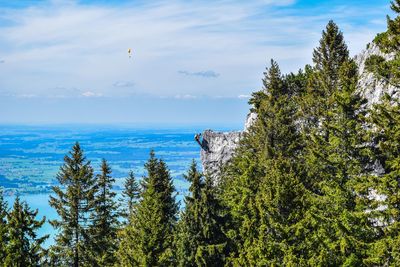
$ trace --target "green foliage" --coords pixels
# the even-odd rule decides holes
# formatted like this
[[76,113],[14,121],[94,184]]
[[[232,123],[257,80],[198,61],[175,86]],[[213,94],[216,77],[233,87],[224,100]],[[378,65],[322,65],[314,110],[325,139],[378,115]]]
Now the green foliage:
[[[400,134],[400,110],[399,106],[400,102],[396,90],[393,95],[386,94],[382,97],[381,102],[373,107],[370,118],[371,130],[370,130],[374,146],[374,158],[383,166],[383,173],[372,177],[369,182],[371,188],[375,193],[384,197],[369,202],[370,216],[375,223],[378,238],[373,244],[369,252],[369,256],[365,261],[368,265],[373,266],[383,265],[388,266],[398,266],[400,263],[400,256],[399,243],[400,239],[399,230],[399,216],[400,212],[399,207],[399,196],[400,152],[399,140]],[[381,56],[374,55],[368,58],[366,64],[368,70],[377,76],[377,78],[385,81],[389,84],[400,88],[400,0],[391,1],[391,8],[398,16],[393,19],[387,16],[387,31],[377,35],[374,41],[381,51],[390,55],[390,59],[388,60]]]
[[8,226],[6,221],[7,211],[7,204],[4,199],[3,192],[3,191],[0,187],[0,266],[2,266],[3,265],[7,254],[6,253],[6,245],[8,241],[7,233],[8,229]]
[[131,171],[125,181],[124,185],[124,189],[122,193],[122,209],[124,209],[121,213],[124,218],[129,220],[132,216],[133,216],[136,205],[140,197],[140,189],[139,184],[136,180],[133,172]]
[[76,143],[69,154],[64,157],[64,165],[60,166],[60,171],[57,176],[60,186],[53,186],[54,195],[50,196],[50,206],[56,209],[60,219],[50,221],[51,225],[58,231],[55,241],[55,245],[51,246],[51,252],[53,256],[53,260],[56,260],[59,264],[77,266],[90,263],[90,249],[92,243],[90,229],[91,222],[90,217],[95,207],[95,201],[96,186],[92,168],[88,160],[87,162],[79,143]]
[[[241,140],[231,161],[224,167],[219,184],[215,185],[209,176],[203,177],[194,160],[184,178],[190,182],[189,195],[185,197],[185,209],[177,219],[178,205],[175,200],[175,190],[167,165],[152,152],[145,166],[147,173],[139,185],[132,172],[126,180],[123,195],[123,213],[118,211],[112,186],[114,182],[108,163],[103,159],[100,173],[94,180],[92,168],[77,143],[66,157],[57,177],[60,185],[53,188],[55,195],[50,197],[50,205],[55,208],[61,219],[50,222],[58,231],[55,245],[51,247],[47,257],[51,266],[325,266],[400,266],[400,100],[397,92],[387,95],[369,111],[358,89],[358,70],[355,62],[351,59],[341,31],[333,21],[329,21],[313,54],[313,66],[308,66],[294,74],[282,75],[277,64],[274,60],[264,73],[263,90],[254,93],[249,101],[258,117]],[[37,266],[43,253],[41,245],[46,237],[37,238],[36,231],[45,222],[36,220],[37,211],[32,211],[17,198],[12,211],[8,213],[6,204],[0,195],[0,266]],[[391,54],[390,61],[376,54],[367,59],[367,69],[390,84],[400,87],[400,16],[394,19],[388,18],[388,29],[373,40],[383,52]],[[393,11],[400,14],[400,0],[394,0],[391,6]],[[372,173],[377,162],[383,166],[383,173]],[[119,229],[118,215],[126,219],[123,229]],[[371,193],[379,194],[380,198],[371,198]]]
[[314,66],[313,69],[306,68],[307,72],[307,86],[300,102],[300,113],[304,122],[305,132],[309,132],[309,128],[314,128],[325,122],[329,122],[330,116],[330,112],[334,103],[332,97],[333,93],[337,91],[338,87],[340,68],[344,62],[348,61],[349,57],[349,53],[342,34],[338,27],[333,21],[329,21],[325,29],[322,33],[322,38],[320,39],[319,46],[314,50],[313,57]]
[[117,211],[117,202],[114,200],[116,193],[112,191],[112,186],[115,181],[115,179],[111,177],[111,169],[106,160],[103,159],[101,166],[101,173],[96,176],[96,192],[94,198],[95,208],[94,206],[94,211],[91,215],[92,224],[90,227],[90,231],[92,242],[91,255],[92,253],[92,266],[112,266],[115,261],[115,252],[117,249],[117,232],[119,225],[118,218],[119,214]]
[[156,158],[154,152],[151,151],[149,160],[145,165],[147,172],[147,176],[143,177],[141,199],[129,223],[121,234],[121,242],[118,253],[119,264],[125,266],[174,266],[173,239],[173,235],[176,223],[178,206],[175,201],[174,188],[170,174],[164,161]]
[[226,224],[226,217],[222,212],[222,207],[217,197],[217,190],[213,185],[212,179],[208,176],[206,176],[204,187],[201,192],[200,203],[200,212],[199,216],[201,223],[201,241],[196,252],[195,259],[197,266],[221,266],[224,264],[226,251],[227,239],[223,230]]
[[[264,74],[264,91],[253,95],[252,103],[257,103],[254,107],[258,116],[256,121],[242,141],[224,175],[222,197],[232,219],[232,228],[227,232],[230,238],[231,252],[228,260],[229,264],[238,265],[260,265],[265,266],[290,264],[288,259],[295,249],[298,236],[293,236],[295,225],[301,221],[307,202],[305,198],[306,192],[301,180],[301,173],[300,162],[296,162],[301,146],[301,140],[295,124],[297,110],[295,96],[304,90],[301,88],[305,82],[305,75],[302,71],[297,75],[293,74],[283,77],[276,62],[271,61],[271,66]],[[292,240],[288,242],[290,235]]]
[[314,67],[307,66],[304,72],[282,76],[276,63],[272,61],[271,66],[265,74],[263,91],[254,94],[250,102],[259,117],[241,142],[223,177],[223,190],[222,197],[232,220],[232,226],[228,233],[232,247],[228,260],[229,264],[240,266],[245,265],[276,266],[360,266],[365,257],[368,245],[377,236],[368,217],[364,204],[366,196],[364,181],[368,174],[368,167],[371,163],[371,151],[367,145],[368,136],[364,127],[365,119],[365,101],[358,92],[357,87],[358,80],[356,64],[351,60],[342,34],[335,23],[330,21],[320,40],[320,46],[313,51]]
[[384,57],[377,55],[373,55],[368,58],[366,62],[367,70],[373,73],[380,79],[385,81],[389,84],[400,87],[400,2],[397,0],[391,2],[391,9],[397,14],[397,18],[391,19],[388,15],[387,20],[387,31],[382,33],[378,34],[374,40],[374,42],[379,48],[383,53],[390,54],[392,55],[391,59],[387,61]]
[[339,70],[342,64],[349,59],[349,54],[346,43],[345,44],[343,35],[336,24],[331,20],[327,25],[325,30],[322,33],[322,38],[320,39],[319,46],[314,50],[313,55],[313,60],[314,66],[318,73],[321,75],[319,81],[323,89],[329,90],[333,90],[337,84],[339,76]]
[[222,230],[225,218],[222,214],[222,209],[216,196],[215,189],[210,178],[206,178],[206,181],[203,180],[202,174],[198,172],[196,162],[193,161],[186,175],[184,175],[185,179],[192,183],[189,189],[190,195],[185,197],[185,202],[186,206],[185,210],[182,214],[177,228],[176,239],[176,250],[178,266],[223,266],[226,246],[226,238]]
[[[357,192],[360,187],[360,177],[366,176],[366,167],[369,163],[369,150],[365,146],[367,135],[363,127],[365,111],[363,107],[365,101],[357,90],[357,67],[353,61],[348,58],[348,52],[345,44],[336,43],[336,49],[316,59],[324,63],[315,62],[315,74],[310,78],[309,86],[312,97],[306,95],[304,106],[310,105],[308,116],[315,119],[313,123],[309,123],[303,132],[305,145],[303,154],[307,175],[307,187],[312,192],[311,196],[310,217],[307,234],[305,238],[309,247],[307,264],[325,266],[360,265],[364,257],[367,246],[373,237],[373,230],[362,205],[357,204],[363,201],[359,199],[366,196]],[[336,30],[322,38],[320,44],[328,43],[332,40],[343,40],[341,33]],[[321,71],[321,64],[329,71]],[[327,33],[332,25],[331,21],[327,27]],[[334,55],[338,59],[334,60],[329,55]]]
[[41,246],[44,241],[48,238],[48,235],[39,238],[37,235],[37,230],[45,223],[45,217],[40,220],[36,220],[38,210],[32,211],[28,206],[26,202],[21,202],[18,195],[14,203],[13,208],[7,215],[7,225],[8,223],[7,232],[6,255],[4,262],[4,266],[24,266],[28,267],[33,266],[39,266],[39,265],[44,254],[44,251]]
[[204,182],[202,179],[202,175],[197,169],[196,161],[195,163],[194,159],[187,173],[183,177],[191,183],[189,189],[190,195],[185,197],[185,210],[182,212],[177,228],[176,238],[177,262],[179,266],[196,266],[195,261],[195,257],[197,249],[201,241],[202,235],[201,236],[202,228],[200,213],[200,206],[201,192],[204,187]]
[[371,113],[372,135],[377,146],[376,153],[383,168],[383,174],[379,176],[375,177],[373,184],[377,194],[386,196],[379,200],[374,201],[370,215],[376,223],[376,228],[380,237],[371,247],[369,258],[366,261],[369,265],[374,266],[382,265],[389,266],[398,266],[400,263],[400,251],[399,247],[400,235],[399,229],[400,223],[400,184],[399,180],[400,170],[400,100],[396,96],[385,94],[381,103],[374,106]]

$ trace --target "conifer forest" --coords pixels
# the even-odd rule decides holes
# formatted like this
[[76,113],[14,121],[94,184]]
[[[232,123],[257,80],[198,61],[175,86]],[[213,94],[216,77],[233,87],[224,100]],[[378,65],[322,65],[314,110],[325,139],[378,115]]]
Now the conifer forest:
[[77,141],[65,157],[56,177],[58,184],[53,186],[49,204],[58,214],[58,218],[49,222],[56,233],[54,243],[46,249],[43,244],[48,237],[37,233],[47,219],[41,216],[24,201],[17,197],[11,206],[0,196],[0,266],[35,266],[216,266],[400,266],[400,0],[393,0],[389,11],[397,15],[387,17],[387,31],[378,34],[369,45],[378,47],[383,55],[373,55],[366,59],[366,70],[379,81],[398,89],[384,94],[377,103],[369,105],[359,85],[358,65],[350,55],[344,34],[334,21],[328,21],[310,57],[313,61],[295,73],[282,74],[278,62],[271,58],[263,73],[263,89],[253,93],[249,101],[251,111],[258,116],[244,134],[230,161],[220,167],[218,179],[210,177],[194,159],[184,177],[190,185],[188,194],[179,203],[170,171],[165,161],[152,149],[144,166],[146,175],[137,178],[133,172],[127,173],[122,196],[118,197],[114,190],[113,170],[105,158],[99,166],[92,164],[85,154],[85,148]]

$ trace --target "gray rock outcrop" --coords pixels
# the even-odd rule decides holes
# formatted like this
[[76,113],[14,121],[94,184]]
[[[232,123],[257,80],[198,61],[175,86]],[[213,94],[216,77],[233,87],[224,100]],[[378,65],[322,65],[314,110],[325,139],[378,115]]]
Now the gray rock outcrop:
[[211,130],[207,130],[203,132],[202,136],[201,147],[202,145],[201,154],[201,159],[203,166],[203,170],[206,174],[211,176],[216,184],[218,181],[218,174],[220,173],[220,169],[232,156],[242,136],[243,132],[215,132]]
[[[218,183],[218,176],[220,172],[221,166],[230,160],[238,144],[240,139],[243,135],[255,121],[257,117],[257,113],[250,112],[246,120],[244,130],[243,132],[216,132],[209,130],[204,131],[202,140],[201,159],[203,167],[203,171],[212,177]],[[387,55],[382,53],[377,46],[371,44],[364,50],[354,58],[354,59],[359,67],[359,89],[368,100],[368,106],[378,102],[381,96],[386,92],[390,93],[394,92],[396,88],[384,82],[377,79],[370,73],[365,70],[365,62],[368,57],[372,55],[379,55],[384,57],[387,59],[392,59],[394,55]]]
[[394,55],[383,54],[376,45],[370,44],[367,49],[364,50],[354,58],[359,68],[359,80],[358,87],[364,96],[368,101],[368,105],[376,104],[385,92],[389,93],[393,93],[396,88],[388,84],[384,81],[376,79],[373,74],[367,71],[365,65],[367,58],[373,55],[377,55],[382,56],[388,60],[393,59]]

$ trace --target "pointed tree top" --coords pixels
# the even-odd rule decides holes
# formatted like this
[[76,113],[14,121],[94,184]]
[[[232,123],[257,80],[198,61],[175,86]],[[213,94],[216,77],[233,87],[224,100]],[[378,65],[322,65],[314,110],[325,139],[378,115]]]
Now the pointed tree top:
[[400,13],[400,0],[394,0],[396,1],[391,1],[391,8],[394,12],[399,13]]

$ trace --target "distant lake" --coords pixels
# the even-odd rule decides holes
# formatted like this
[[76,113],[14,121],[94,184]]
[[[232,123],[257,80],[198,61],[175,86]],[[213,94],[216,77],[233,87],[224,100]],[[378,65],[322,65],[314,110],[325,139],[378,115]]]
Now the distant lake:
[[[26,200],[31,207],[39,210],[39,217],[46,216],[47,220],[57,218],[55,211],[47,204],[51,186],[57,184],[55,177],[60,167],[63,163],[63,157],[68,153],[75,142],[79,141],[88,160],[90,160],[96,172],[98,172],[102,157],[108,160],[112,168],[113,175],[116,179],[115,188],[117,192],[122,189],[124,180],[131,169],[139,180],[145,173],[143,166],[147,160],[151,149],[155,150],[156,156],[166,161],[171,172],[178,195],[179,200],[187,193],[189,185],[182,176],[189,166],[192,159],[196,159],[201,168],[199,160],[200,149],[198,145],[193,139],[194,134],[202,131],[204,127],[196,126],[192,127],[168,128],[160,129],[152,128],[136,128],[129,126],[71,126],[67,125],[55,126],[42,126],[0,125],[0,187],[3,187],[7,195],[6,200],[12,205],[15,192],[20,192],[22,199]],[[39,234],[46,234],[54,232],[51,226],[47,223],[41,230]],[[241,127],[221,127],[213,129],[222,131],[237,130]],[[47,246],[52,243],[52,238],[46,242]]]

